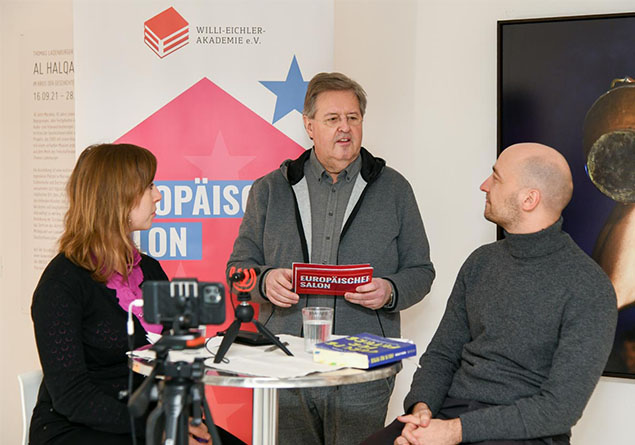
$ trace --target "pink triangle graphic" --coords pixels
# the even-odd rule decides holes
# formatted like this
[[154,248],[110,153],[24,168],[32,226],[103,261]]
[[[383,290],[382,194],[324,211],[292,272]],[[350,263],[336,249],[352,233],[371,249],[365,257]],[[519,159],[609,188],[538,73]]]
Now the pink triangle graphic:
[[[200,169],[189,162],[186,157],[203,156],[217,156],[228,165],[219,166],[221,171],[236,169],[238,175],[230,179],[255,179],[276,168],[285,159],[297,157],[304,149],[295,142],[208,79],[203,78],[120,138],[117,142],[127,142],[144,146],[152,151],[159,159],[157,180],[182,180],[191,179],[201,174]],[[223,144],[226,148],[228,156],[216,154],[216,150],[223,150]],[[244,157],[252,157],[252,161],[243,166]],[[204,173],[210,175],[217,169],[214,165],[212,171]],[[224,143],[218,143],[219,135]]]
[[238,156],[230,154],[224,140],[222,131],[219,131],[214,144],[210,146],[210,152],[202,156],[186,156],[186,159],[203,172],[206,171],[207,175],[217,180],[228,180],[238,178],[241,169],[255,159],[255,156]]
[[[191,181],[197,178],[207,178],[211,180],[254,180],[277,168],[283,160],[296,157],[305,149],[299,145],[208,79],[203,78],[125,134],[116,141],[136,144],[147,148],[155,154],[158,160],[157,181],[173,180]],[[212,281],[225,282],[224,272],[241,220],[234,218],[209,218],[201,220],[203,236],[202,261],[163,261],[162,265],[169,277],[194,277],[202,281]],[[240,435],[245,441],[250,434],[251,391],[234,391],[235,398],[227,407],[227,412],[218,412],[221,426]],[[233,309],[227,297],[227,322],[221,326],[209,326],[207,336],[226,328],[234,318]],[[224,410],[217,393],[215,399],[218,405],[211,410]],[[242,409],[237,408],[236,402],[243,403]]]

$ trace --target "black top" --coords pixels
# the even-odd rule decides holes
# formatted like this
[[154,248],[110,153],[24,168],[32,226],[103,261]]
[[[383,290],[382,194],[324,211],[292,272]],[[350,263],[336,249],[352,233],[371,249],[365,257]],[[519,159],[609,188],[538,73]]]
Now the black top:
[[[89,271],[74,264],[62,254],[58,254],[47,266],[35,290],[31,309],[37,346],[44,376],[31,422],[30,439],[32,444],[42,443],[79,425],[87,426],[96,430],[114,433],[127,433],[132,430],[125,400],[119,399],[119,392],[128,389],[128,369],[126,353],[128,346],[126,330],[127,313],[119,304],[115,291],[92,279]],[[143,254],[140,264],[145,280],[164,280],[168,279],[158,262]],[[133,316],[135,329],[134,336],[134,349],[147,344],[146,332],[137,318]],[[137,385],[142,377],[135,376]]]

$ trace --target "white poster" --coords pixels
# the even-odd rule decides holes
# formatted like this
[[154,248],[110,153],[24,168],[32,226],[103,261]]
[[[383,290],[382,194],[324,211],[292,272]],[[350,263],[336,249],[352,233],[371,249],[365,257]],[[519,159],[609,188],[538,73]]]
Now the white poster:
[[[308,143],[297,112],[292,113],[294,87],[301,87],[300,82],[307,81],[316,73],[330,70],[333,62],[333,0],[290,0],[278,1],[232,0],[167,1],[145,0],[127,1],[75,0],[75,47],[78,66],[77,87],[80,93],[77,99],[77,145],[79,151],[90,143],[115,140],[205,77],[302,146]],[[152,48],[153,37],[163,49],[168,47],[176,34],[176,47],[159,52]],[[261,82],[285,82],[277,94]],[[185,40],[179,44],[178,32],[184,32]]]
[[22,274],[21,310],[25,313],[30,313],[31,297],[40,275],[57,250],[57,242],[63,230],[63,218],[67,206],[65,186],[75,160],[74,129],[74,67],[72,43],[72,29],[67,26],[61,26],[52,33],[25,33],[20,37],[21,148],[21,182],[20,192],[24,204],[21,208],[22,234]]
[[[333,0],[291,0],[277,1],[243,0],[153,1],[101,1],[77,0],[74,4],[74,41],[76,68],[76,143],[78,153],[90,144],[105,142],[127,142],[147,147],[157,156],[159,164],[155,182],[163,194],[152,229],[135,236],[142,250],[158,259],[170,277],[195,277],[202,281],[225,281],[224,272],[243,213],[248,193],[253,180],[277,168],[284,159],[294,158],[311,145],[303,129],[301,114],[306,87],[311,77],[319,72],[333,70]],[[211,395],[215,420],[245,440],[249,440],[251,408],[237,399],[234,391],[226,397],[218,390]],[[233,308],[228,304],[228,323],[215,328],[224,329],[233,318]]]

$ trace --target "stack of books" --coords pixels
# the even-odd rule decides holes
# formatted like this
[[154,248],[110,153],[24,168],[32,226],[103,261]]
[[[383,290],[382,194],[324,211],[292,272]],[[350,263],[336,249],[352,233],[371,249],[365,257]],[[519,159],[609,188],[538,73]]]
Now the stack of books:
[[387,338],[366,333],[330,340],[316,345],[313,351],[313,360],[322,363],[356,368],[367,369],[391,363],[412,356],[416,356],[416,344]]

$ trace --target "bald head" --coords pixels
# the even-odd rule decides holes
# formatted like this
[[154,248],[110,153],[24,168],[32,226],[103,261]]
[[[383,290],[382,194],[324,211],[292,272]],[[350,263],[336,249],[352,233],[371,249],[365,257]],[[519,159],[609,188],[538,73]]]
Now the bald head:
[[536,143],[521,143],[509,147],[501,153],[501,157],[505,156],[516,168],[517,180],[520,187],[540,190],[542,204],[549,213],[559,215],[569,202],[572,196],[573,186],[571,173],[566,159],[556,150],[548,146]]
[[481,184],[480,189],[487,194],[484,214],[485,218],[499,225],[511,233],[532,233],[543,229],[557,221],[572,195],[572,182],[571,173],[565,158],[555,150],[545,145],[534,143],[523,143],[510,146],[501,153],[492,169],[492,174]]

